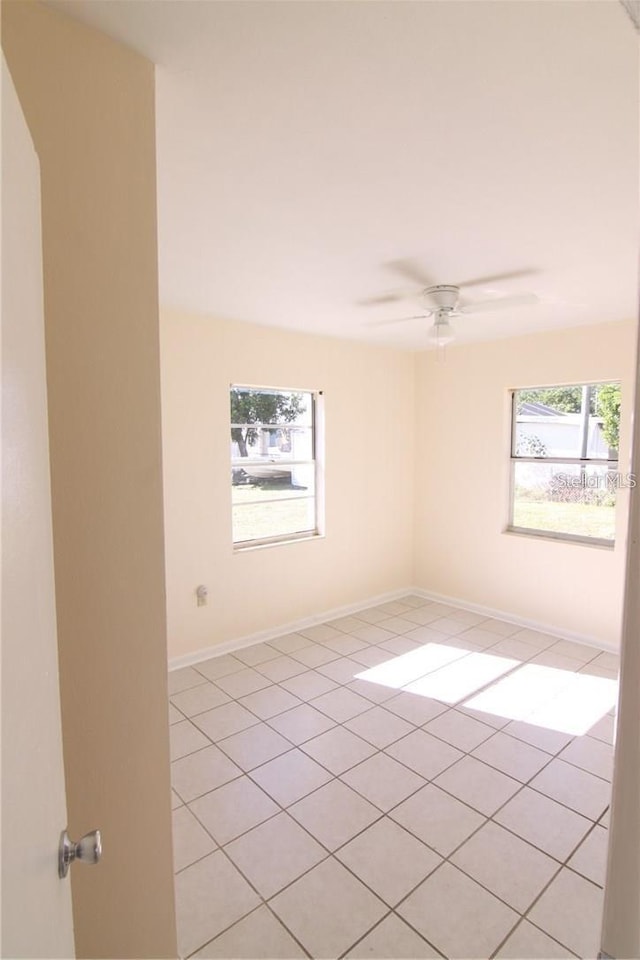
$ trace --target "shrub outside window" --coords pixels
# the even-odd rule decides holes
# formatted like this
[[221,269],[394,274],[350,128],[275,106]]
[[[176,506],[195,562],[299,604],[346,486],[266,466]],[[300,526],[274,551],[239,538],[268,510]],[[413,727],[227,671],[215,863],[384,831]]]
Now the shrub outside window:
[[615,509],[617,493],[621,487],[635,485],[632,477],[620,475],[618,468],[618,454],[620,419],[620,382],[610,382],[521,389],[512,392],[511,474],[511,509],[509,529],[513,531],[612,546],[615,539]]
[[293,540],[319,535],[317,439],[319,393],[309,391],[230,385],[232,521],[234,545],[239,548]]

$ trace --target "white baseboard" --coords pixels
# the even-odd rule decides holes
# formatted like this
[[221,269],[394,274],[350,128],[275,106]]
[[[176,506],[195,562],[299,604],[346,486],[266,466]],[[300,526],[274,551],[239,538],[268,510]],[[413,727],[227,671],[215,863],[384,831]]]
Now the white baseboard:
[[483,616],[507,621],[523,628],[527,628],[609,652],[619,653],[619,647],[600,641],[596,638],[560,628],[554,625],[517,616],[512,613],[469,602],[460,598],[440,594],[418,587],[406,587],[368,598],[349,605],[331,609],[315,615],[286,623],[275,627],[221,643],[186,654],[170,658],[168,665],[170,671],[178,669],[229,653],[328,621],[353,614],[364,609],[397,599],[410,594],[435,602],[445,603]]
[[469,602],[460,598],[453,597],[414,587],[410,592],[425,599],[450,605],[481,615],[510,622],[518,626],[554,636],[560,639],[572,641],[607,652],[619,654],[620,647],[591,636],[564,629],[555,625],[518,616],[509,612]]
[[329,620],[337,619],[380,604],[394,600],[409,594],[422,595],[419,591],[406,587],[381,594],[347,605],[327,610],[319,614],[289,622],[272,628],[221,643],[186,654],[169,659],[169,671],[192,665],[214,657],[230,653],[258,643],[263,642],[319,624]]

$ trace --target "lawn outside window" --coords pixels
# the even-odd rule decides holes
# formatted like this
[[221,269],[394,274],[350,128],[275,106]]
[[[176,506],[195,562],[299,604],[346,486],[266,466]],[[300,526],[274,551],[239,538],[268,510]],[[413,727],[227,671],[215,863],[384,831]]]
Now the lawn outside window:
[[232,522],[234,548],[241,549],[319,536],[319,463],[318,459],[321,393],[315,391],[239,385],[232,384],[230,389]]
[[636,484],[632,476],[619,474],[618,453],[620,417],[620,382],[608,382],[519,389],[512,392],[510,531],[613,547],[615,539],[615,509],[618,489]]

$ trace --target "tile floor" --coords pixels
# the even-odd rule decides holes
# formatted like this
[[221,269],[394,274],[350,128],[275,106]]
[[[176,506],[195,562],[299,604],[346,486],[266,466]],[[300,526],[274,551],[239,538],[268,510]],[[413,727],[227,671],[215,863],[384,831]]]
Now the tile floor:
[[181,958],[428,958],[594,958],[598,955],[618,663],[612,654],[409,595],[395,601],[172,672],[169,680],[177,915]]

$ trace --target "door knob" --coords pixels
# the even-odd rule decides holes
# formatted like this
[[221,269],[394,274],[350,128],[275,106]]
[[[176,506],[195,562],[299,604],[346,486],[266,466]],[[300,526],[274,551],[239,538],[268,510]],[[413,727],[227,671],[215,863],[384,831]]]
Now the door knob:
[[58,863],[58,873],[60,878],[66,877],[70,866],[73,861],[78,860],[88,864],[95,864],[99,862],[102,852],[101,835],[99,830],[95,830],[86,834],[77,843],[70,840],[66,828],[60,836]]

